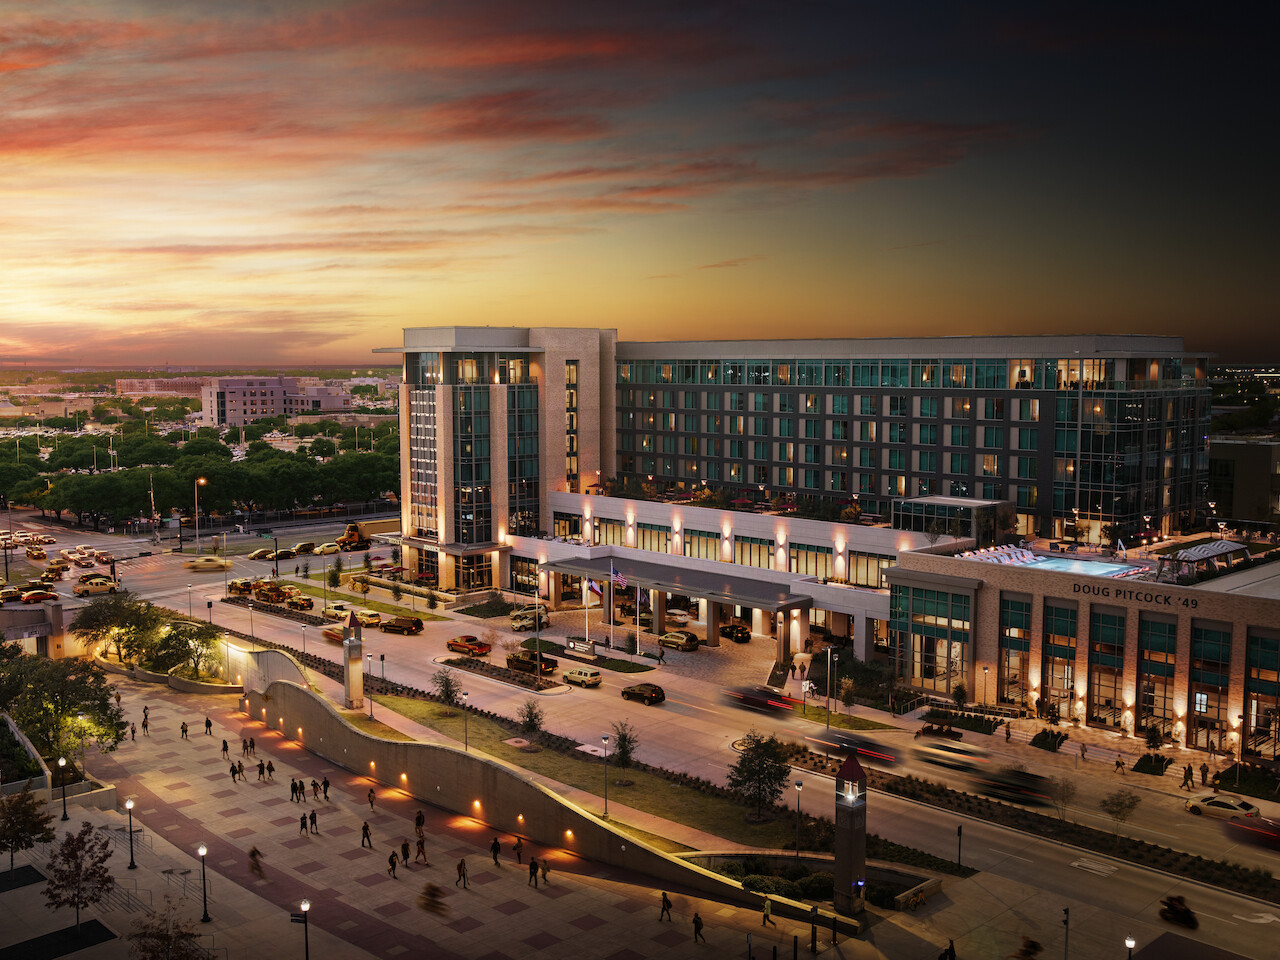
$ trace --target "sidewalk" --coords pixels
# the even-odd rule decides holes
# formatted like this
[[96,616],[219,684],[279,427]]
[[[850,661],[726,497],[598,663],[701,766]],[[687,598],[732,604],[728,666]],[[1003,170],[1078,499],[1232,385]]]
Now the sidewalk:
[[[304,897],[311,899],[310,934],[321,956],[396,958],[407,952],[416,956],[513,958],[578,956],[633,960],[654,956],[730,955],[745,950],[747,933],[752,933],[757,957],[775,945],[788,956],[793,935],[808,943],[809,926],[778,917],[778,927],[761,929],[758,911],[731,907],[670,889],[676,922],[657,924],[659,893],[645,877],[526,842],[524,856],[549,859],[551,883],[535,888],[510,853],[513,837],[502,835],[501,866],[494,866],[487,849],[495,834],[477,821],[428,807],[401,792],[377,786],[373,812],[366,801],[370,781],[333,766],[239,714],[235,697],[187,697],[171,690],[120,680],[126,715],[135,719],[149,705],[151,736],[124,742],[115,753],[87,758],[94,777],[116,783],[122,800],[133,796],[137,871],[127,871],[128,844],[117,843],[112,869],[136,900],[152,908],[169,891],[183,895],[184,913],[197,918],[201,910],[197,845],[206,843],[210,924],[199,926],[228,957],[257,957],[265,952],[298,951],[300,932],[288,917]],[[39,884],[0,895],[0,949],[74,922],[71,912],[43,910]],[[821,936],[820,955],[931,960],[941,948],[937,940],[887,922],[876,927],[886,953],[868,943],[844,941],[835,949]],[[426,851],[432,865],[400,866],[396,880],[386,873],[387,855],[405,838],[413,848],[413,817],[420,807],[426,816]],[[286,782],[295,775],[308,784],[329,777],[331,799],[291,804]],[[138,912],[116,904],[87,911],[121,936],[127,934]],[[425,882],[440,885],[447,914],[439,917],[414,907]],[[73,810],[70,827],[84,820],[117,828],[125,824],[125,812]],[[87,960],[126,957],[126,942],[117,939],[76,953]],[[675,826],[619,807],[619,815],[640,827],[671,836]],[[224,737],[233,745],[231,760],[244,760],[247,782],[233,783],[219,748]],[[256,879],[248,869],[247,852],[254,845],[263,853],[266,879]],[[691,917],[696,910],[704,918],[709,946],[692,944]],[[464,857],[469,867],[470,890],[455,887],[455,864]],[[298,817],[315,809],[319,833],[300,834]],[[690,833],[672,839],[722,849],[723,841]],[[257,759],[275,764],[275,782],[257,780]],[[369,821],[374,849],[360,846],[361,824]],[[241,756],[241,742],[254,736],[257,758]],[[38,850],[17,859],[42,865]],[[212,737],[203,733],[206,710],[214,725]],[[182,741],[177,728],[186,720],[191,739]]]

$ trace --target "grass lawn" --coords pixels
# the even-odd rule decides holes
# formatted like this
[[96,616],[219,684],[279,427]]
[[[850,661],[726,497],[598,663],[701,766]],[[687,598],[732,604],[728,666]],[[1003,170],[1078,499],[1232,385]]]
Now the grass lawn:
[[[386,725],[375,719],[371,721],[367,713],[361,711],[338,709],[338,713],[350,724],[363,732],[386,740],[407,742],[416,739],[411,736]],[[384,706],[390,708],[388,701],[393,701],[401,698],[375,697],[375,702]]]
[[[830,715],[830,725],[844,729],[861,730],[899,729],[892,725],[856,716],[851,716],[832,711]],[[793,712],[805,719],[825,724],[828,717],[828,711],[823,707],[812,705],[797,706],[793,707]]]
[[[619,803],[687,825],[726,840],[767,848],[779,848],[794,838],[795,824],[786,819],[759,824],[747,823],[749,810],[722,798],[704,794],[690,787],[678,785],[645,771],[630,769],[624,776],[634,784],[627,787],[615,786],[620,777],[617,770],[610,767],[610,797]],[[471,748],[562,783],[600,796],[604,787],[603,761],[585,755],[581,758],[547,749],[531,754],[501,742],[515,735],[488,718],[474,714],[468,718],[468,740]],[[449,717],[443,705],[411,699],[379,696],[377,702],[456,740],[463,740],[463,718],[457,710]]]
[[459,613],[478,618],[494,618],[508,615],[512,610],[516,609],[516,605],[501,598],[487,600],[479,604],[457,610]]
[[[412,609],[401,604],[397,605],[389,601],[368,600],[364,595],[344,590],[325,589],[321,584],[304,581],[296,584],[299,591],[321,601],[327,598],[349,602],[362,609],[368,609],[393,616],[417,616],[425,622],[449,619],[429,612],[425,609],[425,602],[420,606]],[[319,610],[311,611],[318,614]]]

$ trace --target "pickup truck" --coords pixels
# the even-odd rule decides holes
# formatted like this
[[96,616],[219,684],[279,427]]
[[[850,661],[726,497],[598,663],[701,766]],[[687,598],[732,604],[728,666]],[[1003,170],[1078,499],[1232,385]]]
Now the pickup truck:
[[[539,660],[534,652],[521,650],[512,653],[507,656],[507,668],[521,672],[537,673]],[[544,654],[541,658],[541,675],[549,675],[555,673],[558,668],[558,661]]]

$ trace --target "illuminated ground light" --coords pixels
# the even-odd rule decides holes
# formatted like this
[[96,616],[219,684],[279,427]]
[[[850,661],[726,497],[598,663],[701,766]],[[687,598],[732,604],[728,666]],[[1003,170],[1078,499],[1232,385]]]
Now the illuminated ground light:
[[568,842],[572,842],[574,838],[573,830],[569,829],[566,829],[565,834],[566,839]]

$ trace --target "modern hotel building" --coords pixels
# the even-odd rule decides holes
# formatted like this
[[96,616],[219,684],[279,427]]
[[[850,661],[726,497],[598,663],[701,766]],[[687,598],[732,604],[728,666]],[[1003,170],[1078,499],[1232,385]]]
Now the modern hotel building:
[[[1099,543],[1114,529],[1133,539],[1203,524],[1207,507],[1209,394],[1205,356],[1185,353],[1179,337],[1103,336],[618,343],[612,329],[450,328],[406,329],[403,346],[379,351],[402,353],[402,543],[406,566],[451,591],[502,588],[581,605],[589,579],[607,583],[614,569],[650,596],[659,626],[669,593],[693,595],[712,645],[722,616],[742,616],[785,657],[816,633],[847,641],[859,657],[888,657],[905,685],[945,694],[961,682],[975,700],[1022,703],[1132,730],[1153,726],[1192,741],[1227,743],[1244,713],[1251,727],[1270,731],[1277,707],[1276,665],[1280,601],[1264,596],[1207,595],[1203,588],[1149,583],[1151,572],[1105,564],[1054,571],[1042,557],[990,564],[965,552],[1020,535]],[[605,480],[630,481],[641,497],[602,497]],[[838,520],[801,519],[825,502]],[[729,507],[707,506],[706,491],[725,491]]]

